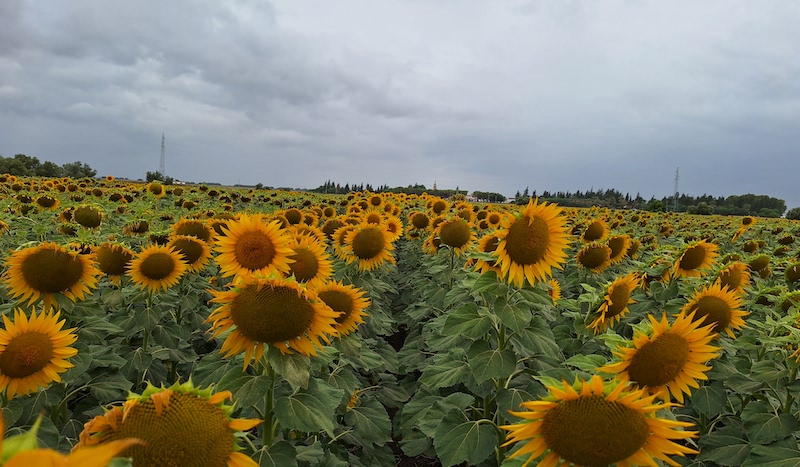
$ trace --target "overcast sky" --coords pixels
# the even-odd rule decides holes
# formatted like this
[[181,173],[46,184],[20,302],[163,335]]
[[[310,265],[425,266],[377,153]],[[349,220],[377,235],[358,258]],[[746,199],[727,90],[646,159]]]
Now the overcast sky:
[[400,186],[411,184],[499,192],[509,196],[522,189],[558,191],[612,188],[650,198],[672,193],[676,169],[680,167],[679,191],[693,195],[763,194],[785,199],[789,208],[800,205],[800,2],[794,0],[480,1],[417,0],[143,1],[74,0],[66,1],[1,0],[0,5],[0,156],[22,153],[61,164],[79,159],[104,174],[137,179],[159,168],[161,134],[166,133],[166,174],[181,180],[315,188],[325,181]]

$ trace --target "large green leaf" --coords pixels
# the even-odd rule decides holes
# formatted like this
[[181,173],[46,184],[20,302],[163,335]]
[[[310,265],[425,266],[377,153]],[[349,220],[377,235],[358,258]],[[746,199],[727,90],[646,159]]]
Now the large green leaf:
[[506,378],[514,372],[516,365],[516,354],[510,349],[492,349],[486,341],[477,341],[470,346],[468,353],[468,360],[470,368],[475,379],[478,384],[493,378]]
[[281,376],[295,388],[301,387],[306,389],[310,376],[310,357],[296,353],[282,355],[279,350],[271,346],[267,354],[269,363],[276,373]]
[[234,399],[237,407],[244,408],[255,406],[260,408],[264,406],[265,402],[265,397],[272,386],[272,382],[269,376],[263,375],[247,375],[247,380],[234,394]]
[[278,398],[275,404],[275,414],[282,426],[289,428],[312,433],[323,430],[331,437],[335,428],[334,417],[335,410],[344,396],[344,391],[330,386],[317,378],[311,378],[308,387],[289,395]]
[[497,298],[494,304],[494,311],[500,321],[510,329],[517,333],[521,332],[527,327],[531,320],[532,316],[532,311],[529,305],[515,304],[508,304],[504,295]]
[[498,438],[496,430],[487,420],[479,421],[466,420],[462,412],[452,409],[441,422],[435,433],[434,442],[434,447],[443,467],[450,467],[466,461],[472,465],[476,465],[488,457],[497,445]]
[[727,394],[721,382],[714,382],[713,384],[701,387],[693,393],[690,400],[692,407],[707,417],[712,418],[718,416],[725,410],[727,403]]
[[470,375],[471,370],[469,364],[465,361],[452,359],[448,357],[446,360],[428,366],[424,370],[420,379],[420,383],[431,388],[436,389],[446,387],[450,387],[461,382]]
[[745,430],[752,444],[767,444],[786,437],[794,433],[800,427],[800,423],[794,415],[788,414],[760,413],[751,414],[743,419]]
[[369,398],[365,398],[357,405],[349,409],[345,415],[345,423],[353,428],[353,436],[360,441],[370,444],[382,445],[391,440],[391,422],[385,409],[377,400]]
[[491,317],[479,314],[477,303],[470,303],[448,312],[444,325],[441,330],[442,334],[449,336],[460,335],[472,339],[476,339],[481,337],[492,328],[492,322]]
[[265,446],[254,455],[254,459],[260,467],[297,467],[295,447],[286,441],[279,441],[270,446]]
[[794,449],[771,446],[763,446],[755,445],[748,458],[742,465],[744,467],[797,467],[800,463],[800,451]]
[[720,465],[726,466],[740,466],[748,456],[751,450],[751,446],[746,440],[733,436],[710,433],[712,434],[702,436],[698,442],[700,446],[700,453],[697,460],[714,462]]

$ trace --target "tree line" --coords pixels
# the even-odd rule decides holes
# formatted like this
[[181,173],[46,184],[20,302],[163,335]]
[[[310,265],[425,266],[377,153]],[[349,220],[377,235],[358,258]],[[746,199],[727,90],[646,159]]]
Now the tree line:
[[29,156],[22,154],[18,154],[13,157],[6,157],[0,156],[0,174],[8,174],[16,176],[62,177],[68,177],[76,179],[83,178],[92,178],[97,175],[97,171],[91,168],[88,164],[77,161],[64,164],[60,166],[50,161],[41,162],[37,157]]
[[[369,183],[352,184],[347,183],[344,185],[327,180],[323,185],[309,191],[318,193],[339,194],[344,194],[353,191],[368,191],[374,193],[384,193],[382,192],[413,194],[420,195],[424,193],[434,196],[445,198],[458,194],[467,195],[467,190],[453,189],[429,189],[425,185],[417,183],[403,187],[389,187],[386,183],[375,188]],[[480,201],[487,202],[504,202],[508,199],[503,195],[499,193],[478,191],[474,191],[471,195]]]
[[665,211],[686,212],[691,214],[748,215],[764,217],[781,217],[787,208],[784,200],[764,195],[748,194],[716,197],[706,194],[699,196],[684,194],[678,194],[676,209],[675,196],[666,196],[659,199],[654,197],[647,199],[643,198],[639,193],[632,197],[628,192],[624,194],[614,189],[606,189],[569,192],[560,191],[554,192],[544,191],[539,195],[535,190],[530,193],[527,187],[521,194],[518,190],[515,197],[517,204],[526,204],[529,198],[536,197],[564,206],[577,207],[587,207],[596,206],[620,209],[637,209],[655,211]]

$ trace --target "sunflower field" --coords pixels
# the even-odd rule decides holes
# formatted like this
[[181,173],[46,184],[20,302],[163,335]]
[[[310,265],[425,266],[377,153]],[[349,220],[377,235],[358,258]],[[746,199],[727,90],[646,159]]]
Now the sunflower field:
[[2,248],[0,356],[1,465],[140,466],[526,466],[800,466],[800,383],[797,378],[800,352],[800,221],[564,207],[533,199],[525,206],[482,204],[431,196],[360,192],[338,195],[208,186],[170,186],[106,179],[35,179],[1,175],[0,180],[0,244]]

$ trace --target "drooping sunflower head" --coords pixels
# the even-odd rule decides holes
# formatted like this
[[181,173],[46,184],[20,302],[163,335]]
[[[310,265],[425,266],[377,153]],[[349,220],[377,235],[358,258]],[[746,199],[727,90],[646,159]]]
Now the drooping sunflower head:
[[566,228],[566,219],[559,208],[546,202],[540,203],[531,199],[519,217],[506,218],[502,221],[501,228],[496,232],[500,241],[495,252],[504,279],[518,287],[523,286],[525,279],[531,285],[552,275],[552,268],[561,269],[567,257],[566,250],[569,245],[569,237]]
[[472,245],[477,238],[477,235],[472,228],[470,223],[459,217],[454,217],[439,224],[435,233],[439,238],[442,244],[453,248],[456,255],[461,255]]
[[746,264],[737,261],[730,263],[720,271],[716,281],[720,283],[720,285],[741,294],[745,293],[745,289],[750,283],[750,272]]
[[331,281],[316,290],[320,299],[334,311],[341,314],[335,318],[336,323],[335,326],[338,336],[343,337],[353,332],[357,329],[358,325],[364,322],[364,317],[368,315],[363,311],[370,306],[370,300],[364,296],[364,291],[352,285],[345,285],[340,282]]
[[14,322],[10,320],[7,315],[3,315],[4,329],[0,329],[0,390],[5,391],[6,398],[10,400],[17,395],[25,395],[35,392],[41,387],[47,387],[53,382],[61,382],[60,374],[74,366],[66,360],[77,354],[77,350],[71,346],[77,339],[74,328],[62,330],[65,320],[59,320],[59,313],[43,312],[37,315],[35,309],[29,317],[18,307],[14,312]]
[[386,263],[396,264],[392,253],[394,246],[388,239],[389,235],[384,224],[376,225],[362,223],[349,232],[345,240],[345,245],[343,249],[347,256],[345,259],[349,264],[357,261],[359,271],[372,270],[377,268]]
[[210,302],[223,304],[212,312],[206,322],[212,323],[213,338],[231,329],[220,350],[226,358],[243,352],[245,369],[254,356],[256,361],[260,360],[266,345],[272,345],[284,353],[295,351],[304,355],[316,355],[317,347],[321,347],[321,341],[329,342],[329,335],[336,335],[335,318],[340,315],[321,301],[314,290],[303,288],[293,280],[261,277],[253,275],[237,278],[232,289],[220,292],[210,291],[215,297]]
[[701,290],[697,290],[687,304],[681,310],[694,319],[706,324],[714,324],[712,331],[716,333],[726,332],[730,337],[735,338],[732,329],[740,330],[746,325],[743,319],[748,313],[739,309],[742,304],[741,299],[738,294],[734,291],[722,286],[718,281],[709,286],[704,286]]
[[797,262],[788,266],[787,266],[784,272],[784,276],[786,281],[788,285],[794,284],[800,281],[800,262]]
[[771,257],[766,254],[762,254],[754,257],[748,264],[749,268],[754,272],[759,273],[764,270],[769,268]]
[[205,221],[194,219],[182,219],[173,225],[171,229],[174,235],[187,235],[196,237],[210,245],[212,245],[214,241],[214,231]]
[[223,403],[232,396],[229,390],[213,394],[211,388],[203,389],[195,388],[190,381],[167,388],[148,385],[142,395],[131,394],[123,405],[113,407],[103,415],[97,416],[85,425],[75,449],[79,450],[91,446],[100,446],[126,438],[135,438],[143,441],[124,450],[120,456],[133,458],[133,467],[202,466],[241,467],[257,467],[256,462],[240,452],[236,441],[238,432],[251,429],[263,421],[256,419],[233,419],[231,415],[233,407]]
[[693,426],[689,423],[658,418],[655,413],[672,405],[658,402],[644,390],[631,390],[621,382],[605,383],[600,376],[595,375],[588,381],[580,380],[573,385],[563,382],[563,387],[547,386],[549,393],[543,400],[523,402],[522,406],[529,411],[510,413],[524,420],[520,423],[499,427],[510,432],[504,447],[525,440],[524,446],[511,454],[510,458],[530,455],[524,466],[544,455],[538,466],[574,465],[579,466],[632,465],[655,465],[655,458],[663,460],[672,465],[679,465],[667,456],[693,454],[698,452],[674,441],[695,437],[697,433],[678,429]]
[[606,222],[602,219],[598,219],[591,220],[586,227],[581,236],[582,241],[588,243],[594,242],[605,238],[608,233],[608,228]]
[[618,322],[629,312],[628,305],[636,302],[631,297],[632,292],[640,285],[641,279],[637,273],[630,273],[626,275],[619,277],[608,286],[606,294],[596,313],[596,317],[589,326],[595,333],[603,331],[616,322]]
[[150,225],[148,221],[144,219],[139,219],[127,224],[123,228],[123,234],[129,236],[133,236],[138,235],[145,234],[150,230]]
[[49,210],[53,211],[57,210],[60,204],[59,199],[48,195],[42,195],[36,198],[35,202],[38,208],[44,210]]
[[114,284],[119,285],[121,277],[125,274],[127,267],[134,257],[134,253],[130,250],[122,245],[108,242],[97,247],[95,252],[98,266],[101,272],[105,274]]
[[718,246],[712,243],[707,243],[704,239],[687,247],[675,263],[673,273],[677,277],[700,277],[704,271],[710,268],[716,261]]
[[186,263],[189,272],[196,272],[201,270],[209,263],[211,256],[211,250],[207,243],[197,237],[185,235],[172,235],[167,246],[172,248],[179,253]]
[[219,253],[216,258],[216,262],[220,267],[223,277],[252,274],[267,275],[274,273],[281,275],[289,275],[291,261],[288,256],[293,252],[287,245],[290,239],[280,227],[279,221],[266,222],[261,214],[243,215],[236,221],[230,221],[225,229],[226,236],[217,236],[215,250]]
[[94,260],[94,255],[80,255],[76,252],[72,252],[53,242],[47,242],[38,246],[25,248],[13,253],[6,263],[9,267],[1,279],[9,289],[10,294],[15,298],[20,297],[32,304],[43,297],[45,310],[49,308],[54,302],[54,294],[61,294],[73,301],[83,300],[86,293],[97,286],[98,277],[100,273]]
[[98,208],[91,205],[82,205],[74,209],[72,213],[72,219],[79,224],[84,227],[93,229],[98,227],[101,225],[103,218],[103,212]]
[[159,198],[163,197],[166,193],[166,189],[160,182],[156,181],[152,181],[146,186],[146,191],[154,196],[154,197]]
[[690,387],[699,388],[698,380],[708,379],[704,373],[712,368],[704,363],[718,356],[720,348],[708,344],[717,336],[712,330],[713,324],[704,325],[698,320],[681,312],[670,326],[665,313],[660,321],[649,314],[650,330],[646,332],[637,331],[632,342],[615,350],[614,354],[620,357],[621,361],[603,366],[598,371],[615,374],[623,383],[631,382],[639,388],[646,389],[663,400],[669,402],[670,394],[682,404],[684,394],[691,395]]
[[587,245],[576,254],[576,261],[579,267],[588,269],[595,273],[599,273],[601,272],[611,265],[611,248],[604,244],[596,243],[592,243]]
[[188,269],[187,264],[180,253],[172,247],[165,245],[151,245],[140,252],[127,266],[127,275],[139,286],[148,290],[152,293],[168,289],[177,284]]
[[293,237],[288,246],[292,251],[288,258],[294,261],[290,263],[290,273],[299,283],[303,283],[310,287],[315,288],[324,284],[333,274],[333,264],[328,253],[326,252],[325,245],[314,237],[303,235]]

